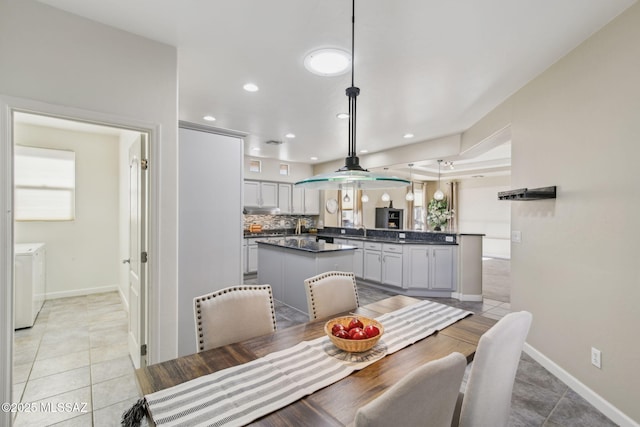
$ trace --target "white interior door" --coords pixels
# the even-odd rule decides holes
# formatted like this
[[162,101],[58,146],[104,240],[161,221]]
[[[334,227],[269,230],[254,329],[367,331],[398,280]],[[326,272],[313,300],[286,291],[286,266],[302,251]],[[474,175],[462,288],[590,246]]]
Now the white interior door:
[[128,342],[129,352],[136,368],[146,367],[147,327],[147,313],[146,300],[147,288],[146,284],[147,276],[147,223],[146,219],[147,211],[147,143],[145,134],[141,134],[132,144],[129,151],[129,191],[130,195],[129,211],[130,209],[129,223],[130,259],[123,261],[129,263],[129,321]]

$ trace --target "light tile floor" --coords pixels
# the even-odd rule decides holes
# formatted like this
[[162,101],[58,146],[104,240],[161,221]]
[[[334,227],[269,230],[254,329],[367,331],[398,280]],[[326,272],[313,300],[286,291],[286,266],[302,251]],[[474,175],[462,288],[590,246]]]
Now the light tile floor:
[[[116,292],[47,301],[33,328],[16,331],[14,355],[14,401],[44,403],[86,403],[86,412],[57,412],[19,413],[15,420],[14,426],[118,426],[123,412],[132,406],[139,397],[135,381],[133,366],[127,353],[127,316]],[[514,385],[510,425],[516,427],[525,426],[564,427],[602,427],[615,425],[559,380],[523,352]],[[488,299],[475,303],[458,301],[454,299],[434,299],[439,302],[455,306],[498,319],[510,311],[509,303]],[[276,301],[276,316],[278,329],[309,321],[307,315]],[[359,294],[361,306],[394,294],[359,282]],[[246,284],[255,283],[255,278],[247,277]]]
[[[123,411],[134,403],[139,395],[134,375],[134,369],[128,354],[127,341],[127,315],[117,292],[113,292],[46,301],[33,327],[15,331],[14,342],[14,357],[13,400],[33,404],[40,410],[50,403],[52,410],[16,413],[13,426],[117,426]],[[68,404],[57,411],[57,404]]]

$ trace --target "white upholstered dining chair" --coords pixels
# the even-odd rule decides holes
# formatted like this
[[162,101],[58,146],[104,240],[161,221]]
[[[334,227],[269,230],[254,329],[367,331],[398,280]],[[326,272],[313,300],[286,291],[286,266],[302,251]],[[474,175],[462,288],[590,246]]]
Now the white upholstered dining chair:
[[359,409],[355,415],[354,427],[422,426],[439,427],[449,427],[467,363],[466,358],[458,352],[454,352],[443,358],[427,363],[402,379],[374,400]]
[[197,345],[197,352],[241,341],[258,336],[273,333],[276,329],[276,322],[272,290],[270,285],[259,285],[255,286],[234,286],[194,298],[194,309]]
[[500,427],[508,425],[511,406],[511,400],[514,381],[523,346],[532,321],[531,313],[524,311],[508,314],[500,320],[480,338],[464,394],[460,392],[451,426],[457,427],[483,427],[487,426]]
[[329,271],[304,280],[307,299],[309,319],[314,320],[327,317],[338,313],[345,312],[356,309],[359,305],[356,281],[354,273],[350,272]]

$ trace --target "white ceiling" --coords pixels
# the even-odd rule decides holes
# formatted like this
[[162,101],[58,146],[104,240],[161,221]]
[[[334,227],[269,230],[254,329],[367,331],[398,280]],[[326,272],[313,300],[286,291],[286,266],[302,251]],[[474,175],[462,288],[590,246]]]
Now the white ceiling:
[[[53,6],[178,48],[179,119],[247,132],[245,152],[254,156],[276,158],[291,162],[320,163],[347,156],[347,123],[335,115],[348,109],[344,88],[350,86],[350,74],[323,78],[308,72],[303,66],[304,55],[320,47],[334,47],[351,51],[351,2],[347,0],[135,0],[38,0]],[[396,0],[356,0],[355,85],[362,89],[358,99],[357,148],[374,152],[465,131],[496,106],[635,2],[635,0]],[[499,163],[493,171],[503,168],[510,145],[482,157],[477,169],[470,159],[455,159],[456,170],[491,171],[490,162]],[[241,87],[249,81],[261,87],[257,93],[248,93]],[[435,161],[424,166],[426,176],[432,176]],[[266,145],[266,140],[283,140],[284,144],[276,146]],[[210,114],[218,119],[212,124],[201,118]],[[416,135],[408,140],[402,137],[408,132]],[[284,138],[290,132],[296,135],[295,139]]]

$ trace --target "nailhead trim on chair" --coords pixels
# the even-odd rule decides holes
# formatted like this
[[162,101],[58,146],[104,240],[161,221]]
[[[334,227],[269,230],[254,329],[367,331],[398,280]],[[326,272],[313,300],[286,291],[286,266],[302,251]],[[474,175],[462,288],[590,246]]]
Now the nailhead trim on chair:
[[227,288],[205,295],[196,298],[195,301],[198,323],[199,351],[204,351],[204,344],[202,328],[201,308],[200,301],[209,300],[216,297],[233,291],[252,290],[263,290],[268,289],[269,291],[270,303],[274,330],[277,329],[276,322],[274,304],[272,290],[270,286],[262,285],[255,286],[236,286]]
[[[338,272],[327,272],[314,277],[311,279],[309,279],[309,291],[310,293],[314,319],[318,318],[313,290],[313,284],[318,281],[327,277],[336,276],[347,276]],[[358,307],[360,306],[359,301],[356,282],[355,281],[355,276],[350,276],[353,280],[354,291],[356,300],[356,306]]]

